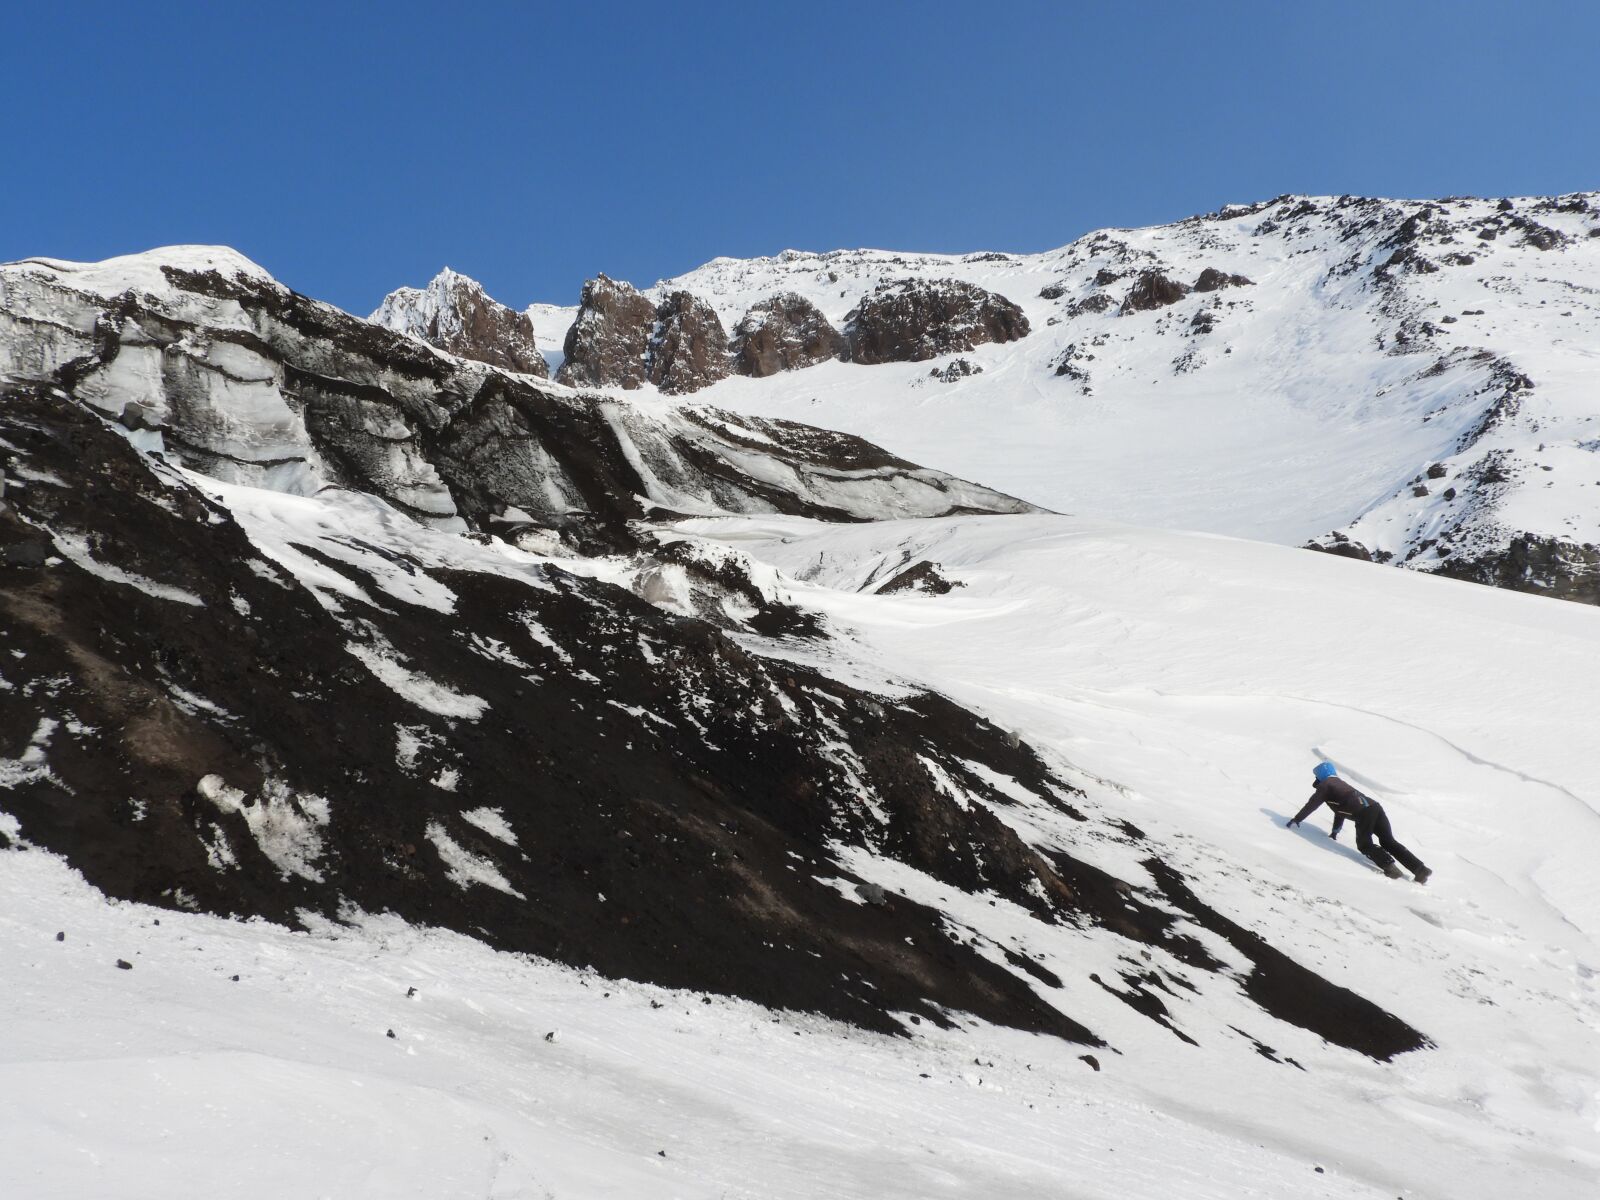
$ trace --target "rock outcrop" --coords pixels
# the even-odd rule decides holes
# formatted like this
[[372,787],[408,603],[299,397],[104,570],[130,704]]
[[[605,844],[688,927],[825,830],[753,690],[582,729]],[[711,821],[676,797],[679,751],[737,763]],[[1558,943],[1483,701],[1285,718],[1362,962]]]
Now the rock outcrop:
[[475,280],[446,268],[423,289],[402,288],[390,293],[369,320],[455,355],[545,379],[549,374],[547,363],[535,345],[535,332],[531,317],[492,300]]
[[1193,286],[1193,291],[1197,293],[1205,293],[1233,287],[1253,286],[1253,281],[1241,274],[1232,274],[1223,272],[1213,267],[1206,267],[1200,273]]
[[628,282],[612,280],[603,274],[584,283],[577,317],[565,337],[563,359],[556,381],[571,386],[638,388],[647,378],[650,341],[655,318],[655,306]]
[[676,291],[669,294],[655,310],[653,332],[648,345],[646,377],[664,393],[679,394],[693,392],[727,376],[731,370],[726,333],[719,317],[709,305],[685,291]]
[[1124,316],[1169,306],[1181,300],[1190,291],[1185,285],[1169,278],[1158,270],[1149,269],[1140,273],[1128,290],[1119,313]]
[[1030,325],[1022,310],[1010,300],[970,283],[953,280],[907,279],[880,284],[847,315],[844,332],[853,361],[864,364],[921,361],[954,352],[968,351],[981,344],[1010,342],[1029,335]]
[[1600,545],[1523,532],[1511,537],[1505,546],[1477,553],[1447,556],[1434,570],[1437,574],[1508,589],[1593,605],[1600,604]]
[[848,343],[811,301],[791,292],[774,296],[751,307],[736,326],[732,346],[735,369],[740,374],[761,377],[812,366],[827,360],[845,357],[849,352]]

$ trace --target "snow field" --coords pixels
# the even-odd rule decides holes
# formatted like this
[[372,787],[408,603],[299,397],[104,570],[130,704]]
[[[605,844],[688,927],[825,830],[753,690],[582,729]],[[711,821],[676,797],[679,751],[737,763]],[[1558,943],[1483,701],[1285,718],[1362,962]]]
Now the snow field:
[[977,1026],[895,1040],[746,1004],[602,979],[379,917],[307,933],[105,901],[55,858],[37,851],[0,852],[0,952],[8,965],[0,1062],[0,1194],[37,1198],[314,1197],[749,1197],[1117,1196],[1278,1197],[1291,1179],[1297,1196],[1364,1199],[1391,1193],[1338,1171],[1152,1107],[1118,1075],[1124,1064],[1103,1050],[1101,1074],[1077,1059],[1082,1046]]

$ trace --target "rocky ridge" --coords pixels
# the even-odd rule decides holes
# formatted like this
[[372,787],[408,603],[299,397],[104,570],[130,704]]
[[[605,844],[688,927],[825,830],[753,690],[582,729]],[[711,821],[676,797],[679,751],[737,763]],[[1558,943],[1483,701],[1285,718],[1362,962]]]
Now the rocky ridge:
[[424,289],[402,288],[390,293],[368,320],[427,343],[452,354],[542,378],[549,377],[548,364],[537,347],[532,319],[489,298],[479,283],[445,267]]
[[[786,253],[756,260],[719,259],[657,287],[694,291],[730,319],[761,296],[791,291],[841,326],[874,292],[952,279],[1015,301],[1033,332],[1027,337],[934,356],[950,402],[903,420],[928,374],[875,365],[871,374],[832,367],[826,386],[778,375],[760,388],[720,384],[741,411],[795,415],[861,433],[1060,510],[1307,545],[1357,547],[1369,560],[1592,603],[1600,598],[1595,558],[1600,541],[1600,417],[1593,401],[1597,373],[1586,347],[1600,318],[1600,194],[1551,197],[1428,200],[1284,196],[1146,229],[1103,229],[1044,254],[918,255],[869,250]],[[946,380],[958,352],[976,369]],[[979,412],[986,436],[970,436]]]

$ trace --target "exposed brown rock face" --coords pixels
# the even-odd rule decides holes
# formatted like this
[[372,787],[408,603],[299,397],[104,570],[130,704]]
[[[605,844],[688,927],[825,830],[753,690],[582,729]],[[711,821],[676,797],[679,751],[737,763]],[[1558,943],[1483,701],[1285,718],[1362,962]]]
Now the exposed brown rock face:
[[1124,315],[1157,309],[1175,303],[1188,293],[1189,289],[1184,285],[1165,276],[1157,270],[1151,269],[1142,272],[1128,291],[1119,314]]
[[564,359],[556,380],[571,386],[620,386],[627,389],[638,388],[646,378],[650,335],[657,315],[649,300],[627,282],[615,281],[602,274],[584,283],[579,312],[564,341]]
[[451,354],[542,378],[549,377],[548,365],[536,346],[534,326],[529,316],[491,299],[477,281],[446,268],[424,289],[402,288],[390,294],[372,320],[428,343]]
[[846,357],[849,349],[845,339],[810,301],[794,293],[784,293],[760,302],[749,310],[736,327],[732,347],[735,369],[741,374],[764,377],[783,371],[808,367],[829,359]]
[[1008,299],[971,284],[953,280],[904,280],[880,285],[846,317],[845,333],[853,360],[865,364],[927,360],[947,353],[970,350],[983,343],[1012,341],[1028,335],[1031,326],[1020,308]]
[[673,394],[693,392],[727,376],[731,370],[726,333],[718,315],[709,305],[686,291],[677,291],[669,295],[654,312],[655,331],[649,343],[646,377],[662,391]]
[[1600,546],[1523,532],[1512,539],[1504,548],[1450,558],[1435,569],[1439,575],[1588,604],[1600,604]]
[[1253,286],[1253,281],[1241,274],[1229,274],[1212,267],[1207,267],[1202,270],[1193,287],[1194,291],[1198,293],[1212,292],[1228,287]]

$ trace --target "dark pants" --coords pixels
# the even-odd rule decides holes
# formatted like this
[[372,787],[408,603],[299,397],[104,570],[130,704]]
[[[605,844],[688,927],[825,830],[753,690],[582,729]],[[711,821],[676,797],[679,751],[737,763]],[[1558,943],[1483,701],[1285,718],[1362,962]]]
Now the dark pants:
[[1374,801],[1355,818],[1357,849],[1381,868],[1386,868],[1395,858],[1413,874],[1424,868],[1422,862],[1394,837],[1389,820],[1380,803]]

